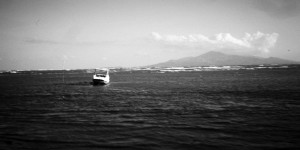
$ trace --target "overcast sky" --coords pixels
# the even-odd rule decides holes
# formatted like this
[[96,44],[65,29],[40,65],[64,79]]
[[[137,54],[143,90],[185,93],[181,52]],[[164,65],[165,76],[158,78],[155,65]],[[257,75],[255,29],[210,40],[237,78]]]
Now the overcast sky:
[[128,67],[148,65],[189,56],[196,56],[213,50],[231,54],[248,55],[267,57],[278,57],[293,60],[300,61],[300,1],[296,0],[167,0],[58,0],[0,0],[0,70],[22,69],[62,69],[63,67],[71,69],[110,67]]

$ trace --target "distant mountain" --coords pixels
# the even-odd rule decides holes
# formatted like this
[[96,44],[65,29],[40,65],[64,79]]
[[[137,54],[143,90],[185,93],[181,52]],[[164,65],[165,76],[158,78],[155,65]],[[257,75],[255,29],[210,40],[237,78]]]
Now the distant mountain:
[[151,67],[182,67],[203,66],[218,66],[243,65],[247,65],[276,64],[299,64],[300,62],[286,60],[274,57],[265,58],[252,56],[248,56],[232,55],[226,54],[219,52],[214,51],[210,51],[210,52],[194,57],[187,57],[180,59],[176,60],[172,60],[165,62],[157,64],[151,65]]

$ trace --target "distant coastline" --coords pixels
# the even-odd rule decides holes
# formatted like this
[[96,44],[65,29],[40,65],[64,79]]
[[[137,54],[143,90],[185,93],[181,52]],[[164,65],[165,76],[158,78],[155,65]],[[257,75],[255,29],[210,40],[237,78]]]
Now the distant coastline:
[[164,62],[148,66],[149,67],[187,67],[208,66],[231,66],[250,65],[283,65],[296,64],[300,64],[300,62],[292,61],[274,57],[264,58],[262,57],[250,56],[232,55],[214,51],[211,51],[204,54],[194,57],[186,57],[179,59],[175,60],[171,60]]

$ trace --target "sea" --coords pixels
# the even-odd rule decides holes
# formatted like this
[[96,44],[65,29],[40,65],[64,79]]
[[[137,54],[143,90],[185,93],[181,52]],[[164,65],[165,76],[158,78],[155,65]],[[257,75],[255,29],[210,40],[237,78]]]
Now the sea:
[[281,67],[260,67],[244,69],[185,71],[172,71],[166,72],[147,70],[125,70],[111,71],[110,76],[111,82],[107,85],[95,86],[91,84],[93,74],[85,70],[48,70],[22,71],[11,73],[0,73],[0,149],[6,150],[15,149],[30,150],[34,149],[69,150],[126,149],[172,150],[195,149],[300,149],[300,65]]

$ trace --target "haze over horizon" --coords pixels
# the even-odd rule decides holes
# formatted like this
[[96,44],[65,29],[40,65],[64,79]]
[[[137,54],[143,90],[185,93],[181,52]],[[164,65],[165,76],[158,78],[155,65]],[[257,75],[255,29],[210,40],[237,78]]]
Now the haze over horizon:
[[87,0],[83,1],[77,0],[0,0],[0,70],[51,69],[76,69],[85,68],[116,67],[120,66],[124,67],[143,66],[154,64],[172,59],[201,55],[209,51],[217,51],[231,54],[260,56],[265,57],[276,57],[296,61],[300,61],[300,27],[300,1],[296,0],[193,0],[186,1],[182,0]]

